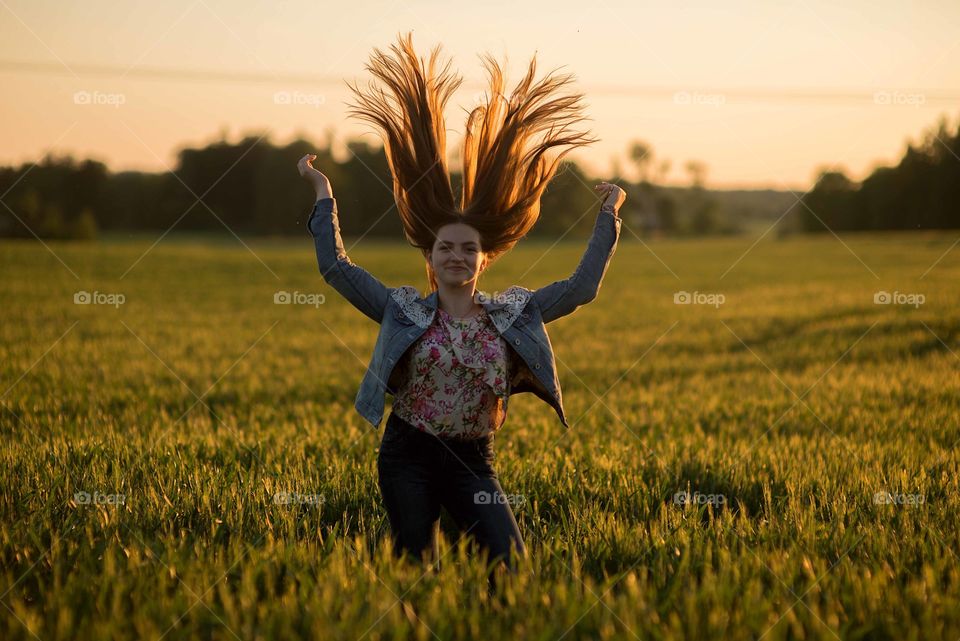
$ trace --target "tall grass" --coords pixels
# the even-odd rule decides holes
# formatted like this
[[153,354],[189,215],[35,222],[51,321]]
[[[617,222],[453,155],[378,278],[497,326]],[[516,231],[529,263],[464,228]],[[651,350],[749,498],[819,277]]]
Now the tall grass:
[[[378,328],[326,286],[317,272],[310,241],[206,246],[174,239],[84,244],[1,243],[0,380],[1,639],[564,639],[957,639],[960,635],[960,558],[957,442],[960,437],[960,253],[946,236],[856,235],[759,242],[735,239],[638,243],[626,229],[597,301],[549,326],[571,429],[566,433],[549,407],[529,394],[512,397],[506,426],[496,439],[498,473],[506,492],[523,498],[514,508],[529,552],[517,577],[505,577],[499,594],[487,594],[483,564],[444,513],[440,565],[430,571],[390,558],[388,521],[376,486],[378,434],[351,407]],[[572,272],[583,246],[522,243],[480,283],[486,291],[541,286]],[[422,259],[411,249],[363,241],[350,256],[391,285],[422,284]],[[273,304],[278,290],[326,295],[318,306]],[[80,290],[125,296],[117,307],[73,303]],[[877,291],[924,295],[920,306],[874,304]],[[724,295],[720,305],[674,304],[677,291]]]

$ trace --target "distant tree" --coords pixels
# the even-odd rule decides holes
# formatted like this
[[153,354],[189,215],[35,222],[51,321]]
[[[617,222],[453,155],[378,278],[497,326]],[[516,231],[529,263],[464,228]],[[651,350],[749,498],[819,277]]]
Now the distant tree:
[[96,239],[98,231],[97,223],[92,210],[88,208],[84,208],[77,217],[70,223],[68,237],[77,240],[92,240]]
[[716,233],[720,229],[719,204],[708,195],[705,189],[705,183],[707,171],[707,167],[705,163],[695,160],[690,160],[685,163],[684,167],[690,178],[691,184],[689,201],[690,207],[687,229],[691,234],[703,235]]
[[676,201],[664,192],[658,195],[656,202],[656,209],[659,229],[667,233],[671,233],[677,231],[676,208]]
[[699,235],[704,235],[716,233],[720,228],[720,223],[717,212],[718,206],[715,200],[701,200],[693,212],[690,223],[690,228],[693,233]]
[[649,182],[649,173],[654,159],[652,147],[647,143],[639,140],[634,142],[630,145],[628,154],[630,159],[636,167],[640,183],[645,183]]
[[658,168],[656,176],[654,180],[659,184],[663,184],[666,180],[666,176],[668,175],[672,165],[671,161],[668,159],[662,159],[658,164]]
[[695,188],[704,188],[707,169],[705,163],[695,160],[690,160],[685,163],[684,167],[690,177],[692,187]]
[[850,214],[856,192],[857,185],[841,171],[823,170],[816,182],[814,189],[803,195],[797,206],[801,229],[805,231],[818,232],[853,228]]

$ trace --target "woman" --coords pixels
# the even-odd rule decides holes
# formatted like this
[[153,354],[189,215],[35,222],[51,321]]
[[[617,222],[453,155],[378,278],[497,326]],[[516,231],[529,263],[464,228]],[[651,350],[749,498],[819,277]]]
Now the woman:
[[[395,397],[378,453],[378,480],[393,535],[395,554],[438,560],[436,533],[443,505],[463,531],[473,535],[489,558],[515,570],[514,556],[526,553],[513,511],[494,471],[493,436],[504,424],[509,396],[530,391],[552,405],[566,428],[552,348],[543,325],[594,299],[621,231],[618,211],[626,196],[622,189],[605,181],[594,188],[604,198],[587,251],[572,277],[533,291],[515,286],[494,297],[477,290],[478,276],[531,229],[539,216],[539,199],[564,154],[595,141],[568,128],[580,120],[580,94],[556,95],[571,78],[549,76],[534,84],[535,60],[508,100],[503,95],[502,70],[487,57],[492,97],[469,114],[463,151],[462,194],[456,202],[446,167],[443,107],[461,81],[435,66],[439,47],[435,48],[426,67],[416,57],[409,34],[393,47],[394,57],[376,50],[367,68],[385,84],[392,97],[375,87],[366,92],[350,87],[360,99],[350,112],[379,126],[392,175],[395,200],[408,241],[423,252],[431,293],[425,299],[412,287],[389,288],[350,260],[344,252],[330,180],[312,165],[313,153],[300,158],[298,170],[316,188],[316,203],[307,225],[315,241],[319,269],[326,282],[366,315],[381,324],[375,351],[356,398],[356,410],[376,428],[383,418],[385,392]],[[555,146],[562,152],[549,163],[543,154]]]

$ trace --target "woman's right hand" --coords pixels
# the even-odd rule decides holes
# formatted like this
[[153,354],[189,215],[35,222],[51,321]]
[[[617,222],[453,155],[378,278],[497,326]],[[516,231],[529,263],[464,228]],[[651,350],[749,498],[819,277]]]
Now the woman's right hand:
[[298,161],[298,170],[301,176],[310,182],[314,187],[316,192],[317,200],[325,198],[332,198],[332,188],[328,178],[322,173],[312,166],[312,161],[318,157],[314,154],[307,154]]

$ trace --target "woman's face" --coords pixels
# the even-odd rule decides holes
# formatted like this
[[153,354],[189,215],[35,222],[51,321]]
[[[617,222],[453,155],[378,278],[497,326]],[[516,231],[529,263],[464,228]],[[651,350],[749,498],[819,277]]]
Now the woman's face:
[[481,248],[479,232],[469,225],[462,223],[454,223],[443,226],[439,229],[429,258],[438,282],[454,286],[462,286],[477,279],[487,263],[486,257]]

